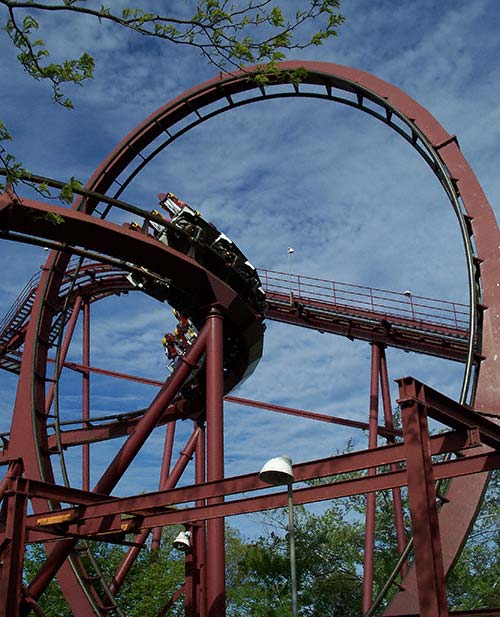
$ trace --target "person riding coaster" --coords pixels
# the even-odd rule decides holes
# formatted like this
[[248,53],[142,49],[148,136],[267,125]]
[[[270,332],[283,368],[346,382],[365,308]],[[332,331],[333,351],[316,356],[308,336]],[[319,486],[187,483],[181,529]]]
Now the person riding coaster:
[[[198,211],[179,199],[172,193],[160,193],[158,197],[160,206],[167,212],[171,218],[166,220],[167,226],[152,220],[148,221],[154,232],[155,238],[166,245],[178,250],[195,259],[210,269],[217,275],[230,284],[234,283],[238,292],[245,296],[255,304],[258,311],[263,315],[265,308],[265,295],[256,269],[231,239],[217,229],[214,224],[205,220]],[[162,215],[156,210],[152,210],[155,215]]]
[[180,213],[182,209],[187,208],[191,210],[187,203],[180,200],[174,194],[169,192],[165,194],[161,193],[158,194],[159,203],[162,208],[168,212],[173,217]]
[[[182,253],[195,261],[209,273],[231,288],[239,297],[238,303],[243,306],[242,302],[252,309],[263,330],[266,305],[265,296],[257,271],[231,239],[217,229],[214,224],[203,219],[200,213],[171,193],[159,194],[160,207],[168,213],[168,218],[156,209],[151,211],[151,216],[145,216],[142,224],[128,223],[134,231],[148,235],[178,253]],[[205,320],[205,305],[200,306],[197,294],[181,284],[176,284],[165,275],[160,277],[154,271],[125,261],[125,267],[129,270],[126,277],[132,286],[171,306],[177,319],[177,324],[173,332],[167,332],[162,338],[163,348],[168,359],[167,368],[171,373],[176,369],[196,337]],[[224,346],[224,370],[229,380],[233,379],[232,367],[239,367],[242,351],[246,353],[246,339],[240,339],[231,322],[225,331]],[[181,389],[184,397],[194,400],[203,388],[204,374],[202,370],[206,354],[202,354],[197,366]],[[243,378],[248,378],[256,364],[256,360],[250,364]]]
[[162,344],[166,355],[169,361],[168,370],[173,372],[178,359],[186,354],[188,350],[198,335],[198,333],[196,329],[189,319],[182,315],[177,309],[173,309],[174,315],[178,321],[173,333],[167,332],[162,339]]

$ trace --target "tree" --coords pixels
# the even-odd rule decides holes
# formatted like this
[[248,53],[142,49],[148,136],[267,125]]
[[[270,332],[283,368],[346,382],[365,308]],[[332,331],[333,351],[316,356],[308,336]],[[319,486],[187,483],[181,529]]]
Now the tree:
[[[145,37],[173,44],[197,49],[203,57],[220,69],[228,70],[250,64],[262,65],[268,71],[285,57],[286,52],[320,44],[328,38],[337,34],[337,29],[344,19],[339,12],[340,0],[308,0],[301,2],[299,10],[292,10],[285,5],[283,9],[272,0],[241,0],[237,3],[226,0],[192,0],[187,3],[171,3],[167,13],[159,14],[157,3],[144,0],[137,6],[118,8],[116,2],[107,5],[93,0],[42,0],[38,2],[31,0],[0,0],[0,25],[10,38],[18,53],[17,58],[23,68],[33,79],[50,83],[54,102],[66,108],[73,108],[73,102],[62,91],[67,84],[81,85],[94,76],[95,59],[86,51],[80,57],[54,62],[40,34],[39,14],[50,15],[53,20],[67,13],[76,19],[86,16],[101,24],[105,22]],[[13,139],[6,125],[0,121],[0,163],[4,166],[8,180],[14,184],[27,176],[27,172],[8,150],[6,144]],[[265,79],[263,71],[260,79]]]
[[447,581],[449,604],[456,610],[464,610],[481,607],[498,607],[500,603],[500,530],[498,524],[500,517],[500,470],[495,470],[491,475],[490,482],[486,491],[480,511],[466,542],[463,550]]
[[[184,581],[184,556],[173,548],[173,540],[180,528],[166,527],[162,534],[162,547],[158,550],[143,549],[117,595],[119,605],[124,614],[130,617],[142,617],[146,615],[156,615],[164,605]],[[104,581],[109,583],[125,555],[126,548],[102,542],[91,542],[92,559],[97,563]],[[42,596],[39,603],[44,615],[48,617],[70,617],[71,613],[55,578]],[[29,581],[40,567],[46,557],[43,547],[39,543],[28,547],[24,564],[24,577]],[[182,597],[167,613],[173,617],[184,615]],[[95,569],[89,562],[89,557],[86,552],[79,552],[88,573],[94,573]],[[105,595],[97,581],[95,588],[105,601]]]
[[[299,506],[295,507],[295,531],[299,614],[308,617],[358,616],[360,611],[362,578],[359,573],[362,563],[364,529],[362,523],[353,514],[353,501],[348,498],[335,501],[321,516],[313,514]],[[286,511],[280,510],[267,515],[265,520],[272,530],[250,544],[233,537],[230,541],[229,560],[235,571],[228,570],[228,616],[246,614],[258,617],[287,617],[291,614],[290,585],[290,568],[288,550],[287,517]],[[235,557],[239,550],[239,559]]]

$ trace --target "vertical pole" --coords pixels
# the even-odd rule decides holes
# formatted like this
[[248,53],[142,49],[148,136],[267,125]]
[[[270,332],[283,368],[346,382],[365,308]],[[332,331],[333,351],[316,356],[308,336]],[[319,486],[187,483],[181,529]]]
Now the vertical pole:
[[[389,385],[386,356],[384,347],[381,347],[380,368],[381,389],[384,415],[385,426],[390,429],[394,429],[393,416],[391,406],[390,390]],[[402,498],[401,495],[401,489],[398,487],[392,489],[396,534],[399,555],[402,555],[405,550],[406,544],[406,533],[404,524]],[[407,561],[404,561],[401,570],[402,577],[406,574],[408,567]],[[395,464],[391,464],[390,471],[396,471],[399,467]],[[395,443],[395,438],[392,436],[387,438],[388,443]]]
[[[216,309],[212,309],[207,320],[208,330],[208,337],[206,351],[207,398],[206,403],[207,431],[207,478],[208,482],[224,478],[223,401],[223,319],[221,313]],[[225,617],[225,571],[224,518],[210,519],[207,523],[207,613],[208,617]],[[209,499],[207,503],[220,503],[224,501],[222,497]]]
[[[200,521],[199,525],[196,529],[196,562],[198,573],[198,617],[206,617],[207,606],[206,589],[206,525],[205,521]],[[195,470],[195,480],[196,484],[201,484],[205,482],[206,478],[206,460],[205,437],[205,428],[203,424],[199,424],[199,436],[196,449]],[[196,506],[204,506],[205,500],[201,499],[196,501]]]
[[[170,422],[167,426],[164,443],[162,462],[160,473],[159,490],[164,490],[169,477],[173,446],[175,434],[176,422]],[[161,543],[161,539],[162,527],[157,527],[152,530],[152,537],[151,550],[159,550]]]
[[[54,371],[53,379],[54,381],[58,379],[61,373],[64,364],[74,331],[82,304],[83,301],[81,296],[78,296],[75,301],[71,316],[68,322],[65,335],[58,358],[59,362]],[[46,414],[48,414],[53,401],[55,388],[53,381],[48,390],[46,398]]]
[[414,380],[404,379],[398,381],[400,389],[400,403],[402,412],[403,430],[408,482],[408,492],[414,545],[415,567],[417,583],[420,617],[448,617],[446,590],[437,507],[426,410],[417,400]]
[[[368,611],[372,603],[373,589],[373,577],[374,555],[376,499],[376,492],[367,493],[365,529],[364,564],[364,568],[362,602],[362,610],[363,614]],[[371,358],[370,402],[369,423],[368,449],[373,449],[377,447],[378,425],[379,385],[380,355],[380,348],[378,344],[374,343],[370,346],[372,351]],[[368,476],[372,476],[376,474],[376,469],[368,469]]]
[[0,615],[12,617],[19,617],[21,601],[23,560],[25,547],[25,521],[28,496],[22,485],[20,477],[11,477],[5,492],[6,508],[5,529],[3,535],[3,540],[0,546]]
[[296,558],[295,543],[294,521],[293,502],[293,496],[292,483],[288,483],[288,520],[289,542],[290,561],[291,581],[292,609],[292,617],[297,617],[298,613],[297,592]]
[[[84,298],[83,303],[83,327],[82,350],[82,362],[84,367],[90,367],[90,304],[88,298]],[[90,373],[88,368],[84,368],[82,375],[82,410],[83,428],[87,428],[87,421],[90,417]],[[83,490],[90,491],[90,443],[82,444],[82,486]]]
[[185,553],[185,571],[184,594],[184,617],[197,617],[197,608],[196,604],[197,596],[196,573],[196,537],[193,526],[189,530],[191,534],[190,537],[191,549]]

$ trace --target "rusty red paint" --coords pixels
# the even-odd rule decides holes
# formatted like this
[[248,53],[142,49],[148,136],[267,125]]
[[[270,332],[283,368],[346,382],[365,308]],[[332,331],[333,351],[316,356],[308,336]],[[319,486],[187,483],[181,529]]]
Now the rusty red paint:
[[436,494],[429,441],[429,437],[425,407],[414,400],[408,400],[401,407],[406,458],[408,491],[414,547],[416,577],[417,581],[419,609],[421,617],[448,617],[446,590],[436,498]]

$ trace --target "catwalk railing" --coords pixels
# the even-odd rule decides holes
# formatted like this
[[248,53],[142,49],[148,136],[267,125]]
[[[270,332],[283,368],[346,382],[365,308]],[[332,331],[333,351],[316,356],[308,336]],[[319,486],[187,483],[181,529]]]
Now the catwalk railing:
[[460,333],[468,331],[469,306],[465,304],[414,295],[409,291],[397,292],[317,278],[268,270],[259,270],[264,289],[269,294],[292,295],[294,302],[306,302],[310,301],[373,313],[401,318],[410,321],[447,327]]
[[281,272],[261,270],[260,274],[267,297],[267,319],[303,326],[323,332],[329,332],[342,335],[352,339],[381,343],[388,346],[463,362],[467,360],[469,332],[469,307],[464,304],[415,295],[409,291],[398,292]]

